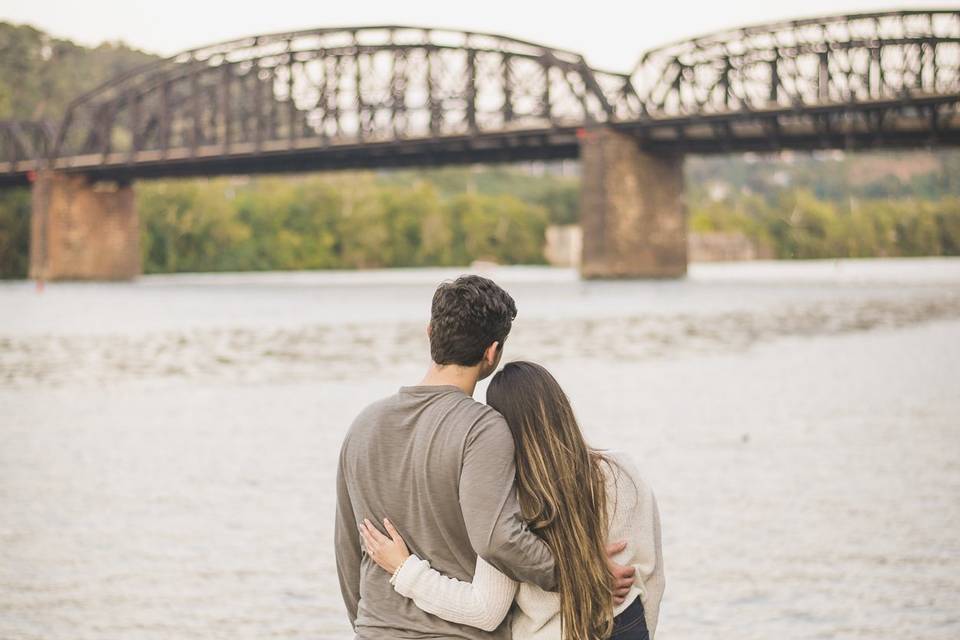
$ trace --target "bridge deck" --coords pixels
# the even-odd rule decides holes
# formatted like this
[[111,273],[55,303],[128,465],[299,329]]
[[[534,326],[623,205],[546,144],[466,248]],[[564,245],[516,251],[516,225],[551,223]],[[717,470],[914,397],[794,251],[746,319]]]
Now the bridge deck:
[[[92,178],[123,181],[165,177],[300,172],[320,170],[367,169],[478,163],[505,163],[529,160],[573,159],[579,156],[579,137],[590,128],[569,126],[543,129],[520,129],[470,135],[451,135],[383,141],[351,140],[337,143],[320,137],[234,144],[72,156],[54,159],[49,167],[67,173],[82,173]],[[956,95],[914,97],[908,102],[891,100],[823,105],[799,108],[781,108],[678,117],[650,117],[608,124],[635,136],[642,147],[654,152],[689,153],[771,152],[778,150],[897,148],[960,145],[960,94]],[[0,186],[28,185],[31,172],[42,168],[39,160],[0,164]]]

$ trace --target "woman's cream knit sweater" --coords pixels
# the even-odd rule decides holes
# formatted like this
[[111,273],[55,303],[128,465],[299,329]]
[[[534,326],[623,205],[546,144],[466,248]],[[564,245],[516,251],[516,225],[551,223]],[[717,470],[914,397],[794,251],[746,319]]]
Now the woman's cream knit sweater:
[[[402,595],[410,598],[422,609],[449,621],[492,631],[503,622],[515,598],[517,605],[512,621],[513,640],[557,640],[561,639],[560,599],[558,593],[546,592],[531,584],[518,584],[478,557],[473,583],[447,577],[431,568],[428,561],[411,554],[392,580],[395,590]],[[654,495],[637,471],[629,457],[621,453],[607,453],[607,457],[613,462],[606,477],[610,517],[608,542],[627,541],[626,549],[611,559],[622,565],[633,565],[636,569],[636,582],[624,603],[615,608],[615,614],[625,610],[638,596],[643,604],[647,626],[652,639],[656,628],[660,603],[665,584],[662,558],[659,513]]]

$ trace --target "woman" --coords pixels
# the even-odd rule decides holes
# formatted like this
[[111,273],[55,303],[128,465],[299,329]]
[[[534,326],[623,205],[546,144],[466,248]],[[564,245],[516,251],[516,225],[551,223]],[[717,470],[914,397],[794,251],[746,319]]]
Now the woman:
[[[653,494],[625,455],[593,450],[585,443],[567,397],[549,371],[532,362],[513,362],[493,377],[487,392],[487,403],[505,417],[515,440],[518,496],[522,512],[531,529],[547,542],[556,560],[559,593],[546,592],[533,585],[516,583],[479,557],[472,583],[446,577],[430,567],[428,560],[410,554],[402,537],[388,520],[383,521],[389,537],[379,532],[368,520],[359,527],[368,555],[390,574],[394,589],[422,609],[447,620],[492,631],[502,623],[515,598],[518,606],[511,625],[514,640],[593,640],[611,637],[620,640],[651,639],[655,631],[664,582],[660,541],[659,515]],[[605,549],[609,541],[627,541],[625,549],[612,558],[618,564],[636,566],[636,583],[623,603],[614,608]]]

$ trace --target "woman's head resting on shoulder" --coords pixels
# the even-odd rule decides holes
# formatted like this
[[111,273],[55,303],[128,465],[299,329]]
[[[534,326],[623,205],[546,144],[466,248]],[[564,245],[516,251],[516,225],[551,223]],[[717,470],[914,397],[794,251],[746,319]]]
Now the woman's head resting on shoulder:
[[565,640],[586,640],[611,635],[613,615],[610,575],[605,551],[607,535],[607,508],[602,456],[586,444],[568,398],[554,377],[542,366],[531,361],[510,362],[492,378],[486,394],[487,404],[504,416],[515,440],[518,493],[522,513],[532,529],[548,543],[556,559]]

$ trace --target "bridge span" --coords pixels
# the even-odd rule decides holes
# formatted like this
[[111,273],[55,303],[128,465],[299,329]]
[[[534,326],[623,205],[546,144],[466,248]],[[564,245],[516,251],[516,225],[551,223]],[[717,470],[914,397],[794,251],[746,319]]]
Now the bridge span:
[[60,123],[0,122],[0,186],[33,184],[31,275],[40,278],[128,278],[140,272],[132,181],[152,178],[581,158],[583,169],[581,212],[584,235],[583,274],[587,277],[667,277],[685,274],[687,257],[682,165],[684,154],[823,149],[921,148],[960,144],[960,10],[890,12],[827,17],[752,26],[711,34],[648,51],[628,74],[593,69],[580,54],[498,35],[396,25],[321,29],[257,36],[190,50],[129,72],[72,101]]

